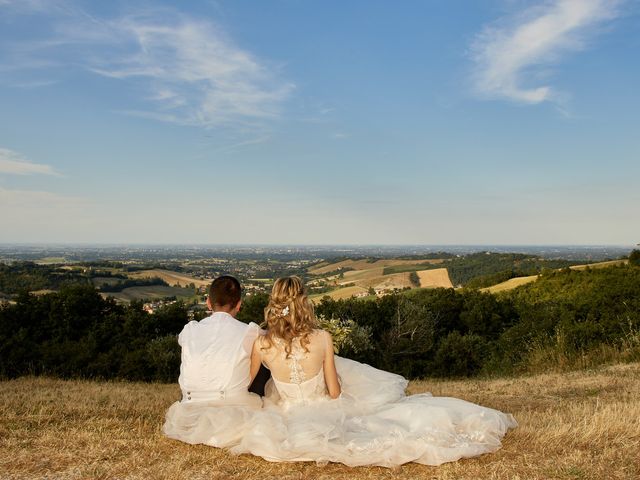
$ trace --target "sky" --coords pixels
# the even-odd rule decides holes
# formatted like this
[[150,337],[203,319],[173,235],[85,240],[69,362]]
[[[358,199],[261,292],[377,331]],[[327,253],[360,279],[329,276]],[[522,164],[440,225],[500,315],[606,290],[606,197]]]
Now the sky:
[[300,244],[527,245],[537,244],[632,245],[640,242],[640,93],[640,2],[636,0],[462,0],[394,1],[364,0],[310,2],[305,0],[153,1],[0,0],[0,243]]

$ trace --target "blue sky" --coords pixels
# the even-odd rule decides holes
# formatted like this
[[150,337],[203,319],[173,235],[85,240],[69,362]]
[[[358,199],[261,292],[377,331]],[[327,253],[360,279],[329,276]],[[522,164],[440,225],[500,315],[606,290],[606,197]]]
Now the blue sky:
[[0,0],[0,242],[392,244],[636,244],[640,239],[638,216],[640,164],[640,4],[635,0],[561,0],[530,2],[522,0],[326,1],[89,2],[77,0]]

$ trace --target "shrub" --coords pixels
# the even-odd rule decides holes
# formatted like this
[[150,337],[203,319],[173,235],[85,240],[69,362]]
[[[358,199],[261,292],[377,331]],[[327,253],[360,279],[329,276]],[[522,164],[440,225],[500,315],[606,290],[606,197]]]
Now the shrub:
[[488,353],[488,345],[486,341],[478,335],[473,334],[467,335],[461,335],[459,332],[455,331],[445,337],[440,343],[435,355],[433,367],[433,373],[440,376],[451,377],[466,377],[474,375],[479,372]]
[[153,373],[154,380],[166,382],[176,382],[179,374],[181,355],[181,349],[178,343],[176,335],[167,335],[165,336],[156,338],[150,341],[147,345],[146,351],[149,364],[149,368]]

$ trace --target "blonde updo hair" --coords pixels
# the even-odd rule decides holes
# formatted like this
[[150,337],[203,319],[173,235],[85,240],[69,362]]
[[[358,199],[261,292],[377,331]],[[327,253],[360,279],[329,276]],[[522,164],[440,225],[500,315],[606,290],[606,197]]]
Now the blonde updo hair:
[[309,335],[317,326],[317,321],[314,313],[313,306],[306,295],[302,280],[297,276],[278,278],[274,283],[268,305],[265,309],[265,323],[268,330],[265,338],[266,344],[265,349],[273,345],[273,340],[277,338],[283,340],[285,344],[285,351],[288,359],[292,349],[292,341],[299,336],[301,346],[308,352]]

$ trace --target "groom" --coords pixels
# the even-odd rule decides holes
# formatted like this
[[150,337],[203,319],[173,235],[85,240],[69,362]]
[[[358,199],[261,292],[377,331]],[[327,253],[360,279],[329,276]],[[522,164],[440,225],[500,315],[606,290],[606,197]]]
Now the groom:
[[191,443],[202,443],[189,426],[193,422],[197,423],[196,413],[204,406],[233,406],[255,408],[261,408],[262,401],[259,395],[264,395],[264,385],[270,376],[267,369],[262,370],[251,385],[249,373],[250,357],[254,341],[261,333],[260,328],[254,323],[247,325],[235,319],[241,307],[241,285],[235,277],[225,275],[214,280],[210,287],[207,305],[213,311],[212,315],[198,322],[194,321],[187,323],[178,337],[178,341],[182,348],[180,374],[178,381],[182,392],[182,400],[173,404],[167,413],[163,429],[166,436]]

